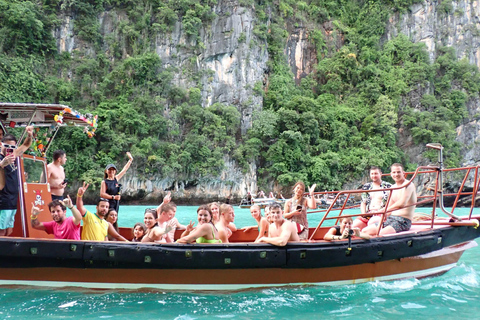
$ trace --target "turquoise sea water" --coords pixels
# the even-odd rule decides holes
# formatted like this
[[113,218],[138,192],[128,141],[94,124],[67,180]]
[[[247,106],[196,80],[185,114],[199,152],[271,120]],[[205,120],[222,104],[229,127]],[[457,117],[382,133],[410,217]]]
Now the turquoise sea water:
[[[318,319],[326,318],[335,319],[444,319],[462,318],[475,319],[480,315],[480,266],[479,262],[480,246],[465,252],[457,267],[441,276],[418,280],[414,279],[397,281],[368,283],[335,287],[317,286],[303,286],[261,289],[236,292],[170,292],[154,291],[134,292],[40,289],[27,287],[9,288],[0,288],[0,319],[200,319],[303,319],[307,318]],[[132,226],[136,221],[141,221],[145,207],[123,207],[120,211],[120,226]],[[195,219],[196,207],[179,207],[177,217],[182,224]],[[253,225],[253,220],[246,209],[235,209],[237,226]],[[309,218],[311,228],[321,218],[313,213]]]

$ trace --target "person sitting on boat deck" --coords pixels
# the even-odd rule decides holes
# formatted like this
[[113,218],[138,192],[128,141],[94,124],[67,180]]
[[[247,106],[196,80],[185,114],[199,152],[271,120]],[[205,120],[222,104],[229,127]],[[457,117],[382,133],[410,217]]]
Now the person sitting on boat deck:
[[219,243],[223,242],[219,239],[218,232],[212,221],[212,214],[208,206],[209,205],[201,205],[197,210],[197,214],[198,226],[194,228],[194,224],[191,220],[189,225],[187,225],[186,230],[182,233],[181,238],[175,242],[182,243],[194,243],[192,242],[210,244],[215,243]]
[[121,189],[121,184],[117,183],[125,174],[134,160],[130,152],[125,153],[129,159],[121,171],[116,175],[117,169],[114,164],[108,164],[105,169],[104,175],[104,179],[101,184],[100,193],[100,198],[108,199],[110,208],[114,208],[118,214],[119,210],[119,204],[121,197],[120,193]]
[[304,198],[305,189],[305,185],[302,181],[298,181],[294,186],[293,190],[294,196],[290,199],[285,202],[284,210],[284,214],[285,218],[295,223],[297,227],[297,231],[300,239],[303,240],[308,240],[308,233],[307,206],[311,209],[316,209],[317,205],[313,194],[316,186],[316,184],[314,184],[309,188],[310,198]]
[[[111,224],[116,232],[118,233],[119,232],[118,225],[118,214],[115,209],[111,208],[110,207],[105,216],[105,220]],[[115,241],[116,239],[115,237],[109,234],[108,236],[108,240],[111,241]]]
[[268,205],[264,208],[265,216],[265,217],[267,221],[269,224],[269,225],[274,222],[272,219],[272,217],[270,215],[270,207]]
[[185,230],[186,226],[180,223],[176,217],[175,216],[177,208],[176,204],[172,202],[171,201],[171,193],[170,190],[164,198],[162,202],[157,208],[157,216],[160,216],[162,209],[161,211],[163,205],[167,204],[171,204],[173,208],[173,217],[169,220],[168,221],[168,225],[172,227],[172,228],[169,232],[168,237],[169,241],[167,242],[173,242],[174,240],[175,231],[178,229],[179,230]]
[[[37,207],[33,206],[31,213],[31,226],[36,229],[45,231],[48,234],[54,234],[55,239],[63,239],[80,240],[80,223],[82,219],[81,213],[73,206],[72,201],[68,195],[67,198],[63,200],[54,200],[48,204],[48,207],[52,217],[53,221],[45,222],[41,222],[38,220],[38,216],[42,210]],[[72,212],[73,216],[67,218],[66,215],[67,211],[66,208],[69,208]]]
[[141,242],[142,239],[146,233],[147,229],[144,223],[140,223],[140,222],[134,225],[132,233],[133,233],[132,243],[133,242]]
[[[212,213],[213,219],[213,223],[216,224],[220,221],[220,204],[217,202],[214,202],[207,204],[209,207]],[[233,222],[228,224],[228,227],[232,232],[237,231],[237,227],[236,226]]]
[[251,229],[258,228],[258,235],[255,241],[262,237],[263,236],[267,236],[268,234],[269,224],[268,220],[264,217],[262,215],[260,206],[256,205],[251,205],[250,210],[252,217],[256,220],[257,224],[257,226],[245,227],[241,229],[243,229],[245,233],[246,232]]
[[50,185],[51,190],[52,200],[63,200],[64,196],[63,196],[65,188],[67,184],[65,177],[65,173],[63,165],[65,165],[67,158],[65,151],[58,149],[53,154],[53,162],[47,165],[47,180]]
[[[409,230],[410,228],[415,209],[417,200],[415,185],[405,178],[404,166],[398,163],[394,163],[391,167],[391,176],[395,183],[392,188],[404,187],[397,190],[393,190],[390,201],[387,207],[388,216],[383,224],[383,228],[380,232],[380,235],[395,233]],[[378,223],[367,226],[362,231],[371,235],[376,235],[378,228]],[[373,213],[382,213],[384,209],[379,209],[378,211],[374,211]]]
[[[158,216],[156,208],[152,211],[145,211],[145,218],[144,222],[147,227],[147,232],[143,238],[142,242],[172,243],[174,238],[170,238],[169,233],[173,228],[168,224],[169,220],[173,218],[175,207],[171,201],[170,203],[163,205]],[[154,224],[152,218],[156,219]]]
[[341,240],[346,239],[350,236],[354,235],[363,239],[370,239],[370,235],[363,232],[361,232],[359,228],[352,228],[353,220],[351,217],[345,217],[341,219],[340,225],[330,228],[328,232],[325,234],[324,239],[328,241],[335,240]]
[[270,218],[273,222],[269,227],[268,237],[264,236],[256,240],[255,242],[260,243],[267,243],[278,246],[285,246],[289,242],[300,241],[295,223],[288,220],[284,218],[282,210],[281,205],[277,203],[272,203],[274,204],[269,205],[269,214]]
[[92,213],[85,208],[83,204],[83,196],[90,185],[83,182],[83,186],[78,189],[77,194],[77,201],[76,205],[82,216],[83,226],[81,236],[81,240],[98,241],[108,241],[108,235],[112,235],[116,240],[123,241],[129,241],[115,231],[112,224],[104,220],[109,208],[109,203],[107,199],[100,198],[96,207],[96,213]]
[[17,204],[19,193],[19,185],[17,169],[18,165],[16,162],[17,157],[21,156],[31,145],[33,136],[33,126],[28,126],[25,130],[27,136],[21,146],[17,147],[17,140],[13,135],[9,134],[5,135],[2,140],[0,154],[0,236],[9,236],[13,231],[15,216],[17,209]]
[[218,236],[222,243],[229,243],[229,239],[233,233],[229,226],[232,222],[233,225],[235,215],[234,210],[232,206],[227,204],[222,204],[219,209],[220,215],[220,220],[215,225],[218,231]]
[[362,198],[360,208],[362,216],[356,218],[353,223],[353,227],[362,229],[366,227],[368,224],[377,223],[381,220],[381,215],[373,216],[366,216],[366,214],[384,208],[389,195],[389,191],[384,189],[391,188],[391,184],[382,180],[382,172],[380,168],[376,166],[372,166],[370,169],[370,176],[371,182],[367,183],[362,186],[362,190],[368,191],[371,190],[377,190],[379,191],[365,192],[361,195]]

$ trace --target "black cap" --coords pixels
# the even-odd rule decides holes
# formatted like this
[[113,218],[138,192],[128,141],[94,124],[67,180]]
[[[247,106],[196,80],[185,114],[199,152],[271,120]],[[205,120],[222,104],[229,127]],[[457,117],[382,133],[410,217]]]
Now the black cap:
[[116,166],[113,164],[109,164],[107,165],[105,170],[108,170],[112,168],[116,170],[117,170]]

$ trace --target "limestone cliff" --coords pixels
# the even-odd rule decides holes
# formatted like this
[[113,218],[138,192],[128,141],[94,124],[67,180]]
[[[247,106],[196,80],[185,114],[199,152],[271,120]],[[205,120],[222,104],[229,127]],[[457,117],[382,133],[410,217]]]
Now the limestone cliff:
[[[449,46],[455,49],[458,59],[467,59],[470,63],[480,67],[480,1],[461,0],[457,1],[435,1],[427,0],[420,4],[413,5],[408,13],[404,14],[397,13],[392,15],[387,26],[387,31],[385,35],[385,40],[389,40],[401,33],[406,35],[414,42],[424,42],[428,51],[431,61],[435,60],[438,46]],[[478,97],[470,99],[467,103],[469,119],[457,128],[457,140],[462,143],[464,165],[470,165],[480,162],[480,150],[478,146],[480,129],[480,124],[478,115],[480,110],[480,101]],[[426,149],[422,146],[415,146],[411,143],[411,139],[408,134],[401,134],[400,143],[408,153],[413,162],[422,163],[421,153]]]
[[[157,34],[152,45],[164,65],[183,70],[183,66],[193,64],[193,71],[200,76],[202,103],[205,108],[217,102],[236,106],[241,113],[242,135],[251,127],[253,113],[262,108],[263,98],[253,89],[256,84],[265,89],[268,83],[268,60],[267,43],[254,34],[256,19],[254,8],[234,0],[219,0],[212,9],[216,15],[212,22],[201,27],[198,40],[192,40],[186,34],[181,22],[176,23],[172,32]],[[406,34],[413,42],[425,42],[432,62],[436,55],[436,46],[441,45],[454,47],[459,58],[464,58],[480,67],[480,1],[465,0],[448,2],[427,0],[411,7],[408,13],[392,13],[384,37],[385,41],[401,33]],[[247,174],[243,173],[231,159],[225,158],[226,167],[220,176],[207,180],[180,181],[159,177],[149,180],[140,179],[133,166],[123,181],[125,199],[155,202],[168,190],[172,190],[174,199],[184,202],[195,202],[207,200],[224,200],[229,197],[236,202],[248,191],[257,191],[256,164],[251,164]],[[284,52],[297,82],[313,71],[313,67],[317,62],[317,53],[309,38],[309,29],[305,26],[287,23],[288,36]],[[480,161],[480,149],[477,145],[480,131],[480,101],[478,97],[468,102],[470,119],[457,128],[458,139],[464,147],[464,162],[469,164]],[[60,26],[55,32],[59,51],[94,53],[92,49],[75,36],[73,30],[75,15],[65,13]],[[102,37],[118,36],[115,27],[118,21],[128,19],[120,9],[111,9],[98,16]],[[412,146],[408,135],[400,133],[400,144],[415,162],[421,163],[420,155],[423,150],[423,146]],[[341,46],[341,36],[333,38],[331,34],[332,25],[328,22],[321,26],[328,46],[335,49]],[[175,85],[187,88],[193,85],[188,75],[178,71],[174,78]],[[106,52],[110,59],[115,59],[112,53]],[[167,115],[169,110],[167,105],[164,111]],[[128,56],[128,52],[124,51],[123,56]]]

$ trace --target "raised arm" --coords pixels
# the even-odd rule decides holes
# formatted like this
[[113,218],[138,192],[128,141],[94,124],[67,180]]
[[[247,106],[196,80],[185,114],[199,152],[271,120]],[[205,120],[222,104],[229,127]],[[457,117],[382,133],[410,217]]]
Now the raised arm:
[[169,190],[163,199],[162,203],[158,206],[156,210],[157,210],[157,214],[160,214],[161,210],[161,207],[162,209],[163,205],[168,204],[171,200],[171,193]]
[[73,203],[69,195],[67,195],[67,199],[66,197],[63,201],[59,201],[66,207],[69,208],[72,212],[73,217],[73,221],[75,225],[78,225],[82,219],[82,215],[79,211],[78,209],[73,206]]
[[129,159],[128,161],[120,172],[116,175],[117,180],[120,180],[125,174],[131,165],[133,161],[133,158],[130,152],[128,152],[126,153]]
[[307,201],[307,203],[310,209],[316,209],[317,207],[316,201],[314,195],[314,191],[316,187],[316,184],[313,184],[309,189],[309,193],[310,197]]
[[83,202],[83,196],[89,185],[84,182],[83,181],[83,186],[78,189],[77,194],[77,198],[76,205],[78,210],[82,216],[82,217],[86,215],[87,209],[84,207]]
[[14,150],[14,154],[16,158],[17,157],[21,155],[26,151],[27,151],[31,144],[33,139],[33,126],[27,126],[26,129],[27,136],[24,141],[24,142],[21,146]]
[[31,219],[31,226],[36,229],[46,231],[46,229],[43,223],[38,220],[38,215],[44,210],[41,210],[37,207],[33,206],[33,202],[32,204]]

